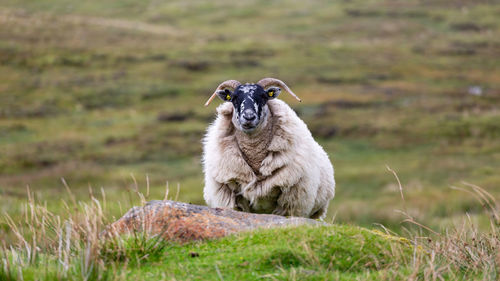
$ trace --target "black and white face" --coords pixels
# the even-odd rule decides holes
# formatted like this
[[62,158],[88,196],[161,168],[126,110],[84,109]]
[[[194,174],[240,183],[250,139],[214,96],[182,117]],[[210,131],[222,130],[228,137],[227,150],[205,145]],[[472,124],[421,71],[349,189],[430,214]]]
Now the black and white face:
[[234,108],[233,115],[233,123],[242,131],[248,134],[250,134],[256,130],[266,117],[267,111],[267,102],[271,99],[277,98],[281,90],[279,87],[270,87],[266,90],[259,85],[255,84],[245,84],[239,86],[232,92],[228,89],[217,92],[218,96],[223,100],[228,102],[232,102]]

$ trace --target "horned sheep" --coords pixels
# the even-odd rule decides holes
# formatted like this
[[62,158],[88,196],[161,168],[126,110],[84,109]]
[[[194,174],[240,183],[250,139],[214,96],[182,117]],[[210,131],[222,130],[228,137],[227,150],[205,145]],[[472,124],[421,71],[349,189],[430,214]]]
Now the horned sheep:
[[335,189],[334,171],[328,156],[322,148],[313,138],[306,125],[286,103],[277,99],[282,89],[301,101],[282,80],[271,78],[265,78],[254,84],[242,84],[235,80],[229,80],[220,84],[205,105],[206,106],[217,96],[226,102],[217,107],[217,119],[209,127],[203,142],[203,164],[205,181],[204,198],[209,207],[224,207],[254,213],[270,213],[279,215],[321,218],[325,217],[329,201],[334,197]]

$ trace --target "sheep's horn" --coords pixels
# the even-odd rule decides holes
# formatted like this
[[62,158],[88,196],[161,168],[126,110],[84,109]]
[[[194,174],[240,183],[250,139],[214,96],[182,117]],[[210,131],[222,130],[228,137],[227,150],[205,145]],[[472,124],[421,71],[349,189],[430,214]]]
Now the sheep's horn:
[[265,88],[269,86],[278,86],[284,89],[285,90],[294,97],[300,102],[301,102],[301,99],[294,93],[289,88],[284,82],[278,79],[272,78],[263,78],[265,79],[261,79],[257,84],[264,88]]
[[217,94],[217,92],[226,88],[230,88],[234,90],[236,88],[242,84],[239,81],[235,80],[228,80],[223,82],[216,88],[216,89],[212,95],[205,104],[204,106],[206,107],[207,106],[210,104]]

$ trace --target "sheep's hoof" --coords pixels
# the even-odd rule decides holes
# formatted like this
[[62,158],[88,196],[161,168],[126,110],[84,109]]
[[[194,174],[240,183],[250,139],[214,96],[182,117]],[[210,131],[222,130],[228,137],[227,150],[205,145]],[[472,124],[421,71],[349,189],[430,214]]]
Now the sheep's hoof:
[[277,206],[275,210],[272,213],[272,214],[282,216],[286,216],[287,212],[288,213],[286,209],[282,208],[281,206]]
[[235,210],[246,212],[250,212],[250,205],[249,201],[244,198],[243,196],[239,195],[235,197]]

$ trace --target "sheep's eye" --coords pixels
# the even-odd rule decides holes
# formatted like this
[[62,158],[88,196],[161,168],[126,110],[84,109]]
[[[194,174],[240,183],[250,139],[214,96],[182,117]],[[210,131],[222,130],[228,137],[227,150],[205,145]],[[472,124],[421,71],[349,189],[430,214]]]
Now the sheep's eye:
[[269,97],[273,97],[274,93],[273,89],[272,91],[271,89],[268,93]]
[[228,94],[227,96],[226,94],[226,100],[230,100],[231,98],[232,97]]

